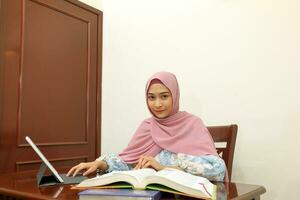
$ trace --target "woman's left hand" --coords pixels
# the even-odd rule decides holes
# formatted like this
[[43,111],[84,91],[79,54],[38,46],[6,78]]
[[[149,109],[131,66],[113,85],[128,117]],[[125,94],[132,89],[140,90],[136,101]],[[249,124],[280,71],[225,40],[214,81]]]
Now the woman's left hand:
[[138,162],[134,168],[135,169],[139,169],[146,168],[150,167],[158,171],[159,170],[161,170],[165,168],[166,167],[162,165],[158,162],[151,156],[141,156]]

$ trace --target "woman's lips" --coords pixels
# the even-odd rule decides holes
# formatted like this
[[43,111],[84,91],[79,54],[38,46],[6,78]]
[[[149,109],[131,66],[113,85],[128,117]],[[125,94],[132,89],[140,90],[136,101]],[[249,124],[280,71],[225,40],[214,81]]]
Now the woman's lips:
[[163,110],[159,111],[155,111],[153,112],[160,113],[164,112],[164,110]]

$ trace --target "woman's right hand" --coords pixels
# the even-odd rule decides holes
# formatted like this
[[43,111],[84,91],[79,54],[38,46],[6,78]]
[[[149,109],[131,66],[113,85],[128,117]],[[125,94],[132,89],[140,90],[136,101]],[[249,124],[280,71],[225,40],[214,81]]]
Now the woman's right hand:
[[96,171],[98,169],[102,170],[106,170],[108,167],[106,163],[106,162],[100,160],[96,160],[92,162],[81,163],[73,167],[68,171],[67,176],[73,175],[71,176],[76,176],[76,174],[82,170],[85,170],[85,173],[84,171],[83,176],[85,176],[91,173]]

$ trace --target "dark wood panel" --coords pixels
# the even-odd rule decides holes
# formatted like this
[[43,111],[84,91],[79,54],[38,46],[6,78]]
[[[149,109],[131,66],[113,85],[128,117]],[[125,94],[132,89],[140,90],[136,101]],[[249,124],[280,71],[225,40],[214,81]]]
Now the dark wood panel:
[[90,56],[90,31],[88,23],[45,5],[30,1],[26,1],[23,17],[24,21],[24,31],[22,35],[24,40],[21,56],[22,63],[21,64],[20,83],[19,116],[18,126],[19,130],[19,138],[23,143],[25,135],[30,135],[35,141],[40,143],[67,142],[87,142],[87,136],[89,115],[88,104],[90,89],[88,82],[90,67],[88,59]]
[[[0,47],[1,54],[0,85],[0,172],[28,169],[21,164],[31,160],[35,155],[33,151],[26,143],[24,138],[27,134],[33,139],[49,159],[58,160],[63,164],[70,165],[70,161],[65,161],[61,158],[86,156],[85,160],[92,160],[100,155],[101,107],[101,73],[102,51],[102,12],[88,6],[78,1],[72,0],[59,1],[39,0],[1,0],[1,19],[0,34],[2,43]],[[74,159],[74,163],[79,161]]]
[[1,69],[3,81],[3,86],[1,89],[1,104],[0,110],[1,114],[0,129],[0,172],[13,171],[15,170],[14,162],[16,159],[16,140],[18,99],[18,76],[20,60],[20,45],[21,41],[20,37],[20,28],[21,26],[20,15],[22,11],[22,6],[20,3],[16,3],[12,1],[7,1],[1,0],[1,12],[2,24],[1,35],[3,43],[0,44],[3,48],[3,54],[0,54],[2,62]]
[[[59,169],[60,167],[68,165],[68,166],[72,166],[77,163],[84,162],[86,162],[88,158],[88,156],[79,156],[77,157],[71,157],[56,159],[49,159],[49,162],[53,165],[55,169]],[[31,161],[16,162],[16,171],[32,170],[35,169],[39,168],[41,164],[41,160],[29,160]]]

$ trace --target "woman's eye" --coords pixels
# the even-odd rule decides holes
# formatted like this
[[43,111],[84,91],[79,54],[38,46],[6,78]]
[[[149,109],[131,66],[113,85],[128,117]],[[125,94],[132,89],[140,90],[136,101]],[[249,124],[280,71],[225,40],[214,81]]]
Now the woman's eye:
[[162,99],[167,99],[168,97],[168,95],[162,95]]
[[148,96],[149,101],[150,100],[154,100],[156,98],[153,96]]

